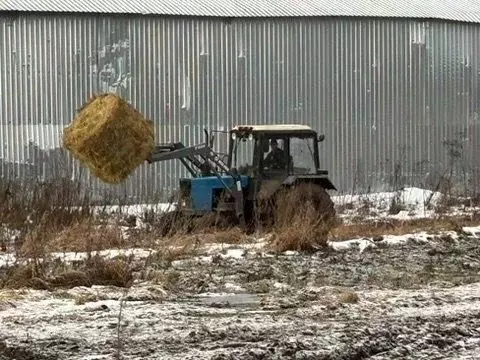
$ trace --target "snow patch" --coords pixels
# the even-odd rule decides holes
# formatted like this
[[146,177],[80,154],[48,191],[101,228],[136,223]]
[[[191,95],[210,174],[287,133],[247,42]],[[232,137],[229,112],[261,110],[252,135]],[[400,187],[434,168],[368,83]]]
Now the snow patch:
[[479,238],[480,236],[480,226],[476,226],[478,227],[463,227],[462,230],[465,233],[476,238]]
[[273,285],[273,286],[275,289],[284,290],[288,289],[291,287],[287,284],[282,283],[278,282],[275,282]]
[[[431,217],[435,214],[433,207],[438,204],[443,197],[441,193],[414,187],[410,187],[394,192],[384,192],[368,194],[332,196],[332,200],[337,207],[345,207],[339,215],[343,218],[348,218],[357,216],[361,213],[362,219],[369,220],[388,217],[394,219],[402,220]],[[396,204],[397,209],[393,209],[392,204]]]
[[237,293],[241,292],[245,292],[245,289],[241,286],[240,285],[228,282],[224,284],[224,288],[227,290]]
[[[91,256],[95,256],[97,255],[105,259],[110,260],[118,258],[123,257],[139,259],[144,259],[150,256],[156,252],[156,250],[151,249],[133,248],[128,249],[111,249],[99,251],[94,251],[90,253]],[[70,263],[74,262],[83,261],[87,259],[89,255],[87,252],[57,252],[49,254],[55,259],[60,260],[66,263]]]
[[224,258],[230,258],[243,259],[247,250],[241,248],[239,249],[230,249],[224,254],[219,254]]
[[365,238],[351,239],[340,241],[329,241],[328,243],[329,247],[336,251],[344,251],[354,249],[358,249],[362,253],[367,249],[377,247],[378,245],[395,246],[404,245],[409,242],[428,243],[435,237],[444,236],[448,236],[454,240],[458,238],[458,233],[451,231],[445,231],[434,235],[426,232],[422,232],[400,235],[385,235],[381,237],[381,240],[376,241],[372,238]]
[[[145,259],[158,251],[151,249],[131,248],[129,249],[111,249],[99,251],[92,251],[90,254],[86,252],[54,252],[49,254],[50,258],[69,264],[76,262],[81,262],[87,260],[91,256],[98,256],[107,260],[111,260],[119,258],[133,258],[137,260]],[[0,254],[0,268],[13,266],[17,261],[15,254],[11,253]],[[18,259],[26,262],[32,259]]]
[[119,205],[99,206],[95,207],[95,213],[100,214],[100,213],[113,214],[121,214],[129,216],[131,215],[138,216],[143,216],[147,212],[152,211],[156,213],[168,212],[172,211],[176,209],[176,205],[171,203],[159,203],[157,204],[147,204],[125,205]]
[[373,241],[369,239],[350,239],[352,240],[338,241],[330,241],[328,244],[331,248],[337,251],[344,251],[349,250],[353,248],[357,248],[362,252],[373,245]]
[[332,196],[332,199],[336,205],[342,205],[350,203],[357,204],[369,201],[373,204],[377,204],[377,206],[381,207],[389,205],[396,196],[402,204],[406,206],[416,206],[420,205],[424,206],[429,199],[432,205],[436,204],[444,195],[440,193],[414,187],[408,187],[395,192],[383,192],[367,194],[351,195]]
[[6,268],[10,267],[14,265],[16,261],[16,257],[15,254],[11,253],[0,253],[0,268]]

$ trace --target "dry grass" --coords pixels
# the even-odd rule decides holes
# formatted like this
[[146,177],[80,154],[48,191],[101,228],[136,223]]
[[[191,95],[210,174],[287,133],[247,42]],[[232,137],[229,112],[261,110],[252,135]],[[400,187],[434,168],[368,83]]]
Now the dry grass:
[[216,244],[220,243],[227,244],[237,244],[244,243],[251,240],[239,229],[237,228],[233,228],[228,230],[215,232],[217,231],[188,234],[187,235],[179,234],[161,239],[163,240],[156,246],[157,253],[148,261],[151,262],[155,262],[156,265],[163,264],[163,266],[168,268],[172,262],[190,257],[196,255],[201,247],[208,244]]
[[0,183],[0,223],[10,232],[19,231],[14,240],[7,234],[1,241],[3,250],[7,250],[7,246],[14,245],[19,257],[39,258],[44,256],[51,251],[86,251],[99,250],[109,247],[121,246],[123,241],[119,226],[97,226],[94,222],[93,210],[90,206],[88,196],[82,196],[79,191],[78,185],[67,181],[60,181],[52,183],[39,185],[23,186],[17,183]]
[[177,271],[173,269],[171,269],[164,272],[159,272],[151,274],[149,280],[156,284],[160,284],[165,289],[169,291],[177,291],[179,282],[181,278],[181,274]]
[[5,302],[19,300],[23,299],[24,295],[25,295],[24,291],[20,290],[6,289],[2,289],[4,290],[0,290],[0,303]]
[[391,201],[388,209],[388,213],[391,215],[395,215],[406,209],[404,204],[401,201],[399,197],[399,194],[397,194],[397,195],[393,197]]
[[169,240],[168,244],[160,248],[160,249],[157,253],[157,258],[161,258],[162,261],[170,264],[172,262],[178,260],[184,259],[195,254],[195,251],[198,246],[198,242],[195,238],[193,242],[189,242],[184,238],[178,238],[178,240],[172,239]]
[[4,310],[4,308],[7,308],[13,306],[13,302],[18,300],[22,300],[24,296],[25,295],[21,292],[23,291],[8,289],[2,289],[4,290],[0,290],[0,311]]
[[453,208],[469,208],[478,206],[478,198],[461,197],[451,196],[446,195],[441,198],[441,200],[434,205],[433,208],[437,214],[447,214],[452,211]]
[[477,224],[473,222],[471,217],[443,217],[445,218],[404,220],[404,221],[392,219],[375,221],[364,223],[341,225],[331,230],[331,235],[334,240],[344,240],[361,237],[375,237],[385,235],[403,235],[416,232],[425,231],[434,234],[443,231],[452,231],[461,232],[461,227]]
[[180,236],[187,235],[206,229],[211,228],[213,223],[213,219],[211,215],[198,218],[196,218],[185,216],[179,212],[175,211],[171,211],[166,213],[162,213],[157,216],[153,215],[149,216],[149,220],[148,222],[152,230],[151,234],[157,237],[166,238],[175,238]]
[[307,184],[302,184],[290,190],[280,193],[276,199],[276,210],[274,218],[274,234],[272,246],[273,250],[283,252],[288,250],[299,251],[312,251],[317,249],[326,245],[328,233],[334,222],[334,205],[327,193],[323,189]]
[[89,286],[93,285],[92,280],[89,275],[86,271],[74,270],[68,270],[57,275],[52,277],[49,281],[52,285],[56,287],[71,288],[79,286]]
[[328,227],[317,220],[315,212],[311,210],[312,211],[302,211],[305,216],[304,221],[295,220],[288,226],[283,226],[276,229],[272,238],[272,249],[277,252],[294,251],[313,251],[325,246],[327,241]]
[[124,239],[120,227],[113,225],[97,225],[91,220],[82,220],[82,221],[60,229],[50,228],[49,222],[42,223],[27,233],[20,249],[19,256],[32,259],[45,258],[50,252],[87,252],[100,251],[105,249],[118,248],[123,247],[127,245]]
[[195,232],[188,234],[176,234],[176,235],[164,238],[162,242],[162,246],[177,247],[181,247],[185,249],[194,250],[191,248],[196,248],[208,244],[242,244],[251,241],[251,238],[244,233],[239,227],[233,227],[226,230],[217,230],[213,228],[204,229],[202,232]]
[[157,216],[154,215],[149,217],[148,228],[140,231],[135,230],[135,243],[146,244],[150,246],[154,244],[177,246],[183,246],[190,244],[202,245],[208,243],[228,243],[232,244],[241,243],[248,241],[249,237],[240,227],[235,224],[235,220],[222,215],[213,213],[197,217],[183,215],[177,212],[173,211],[167,213],[163,213]]
[[47,244],[47,248],[48,252],[61,251],[83,252],[100,251],[105,249],[120,248],[126,245],[121,229],[117,226],[113,225],[96,225],[90,220],[85,220],[64,229],[55,236],[50,238]]
[[14,289],[27,288],[50,290],[57,288],[71,288],[79,286],[84,286],[89,287],[93,285],[110,285],[120,287],[130,287],[134,278],[129,263],[121,259],[106,260],[98,256],[94,256],[86,261],[76,270],[59,271],[51,267],[49,263],[39,266],[33,263],[25,265],[18,265],[7,270],[0,279],[0,288]]
[[65,148],[72,152],[74,156],[90,169],[93,174],[105,182],[117,184],[123,181],[140,165],[145,162],[153,150],[154,146],[154,137],[153,122],[147,120],[132,106],[117,95],[108,93],[92,97],[89,102],[85,104],[69,127],[65,128],[63,142]]
[[37,226],[40,223],[46,223],[51,228],[58,228],[69,225],[91,216],[91,210],[88,196],[82,195],[77,184],[67,180],[60,180],[46,184],[41,184],[25,185],[13,182],[0,182],[0,222],[11,229],[17,229],[25,231]]
[[74,297],[75,303],[77,305],[83,305],[87,303],[88,302],[95,302],[99,300],[100,300],[98,296],[94,294],[81,294],[79,295]]
[[[40,289],[69,288],[77,286],[110,285],[129,287],[133,278],[132,267],[123,259],[107,260],[94,256],[82,264],[57,266],[49,257],[50,252],[57,251],[91,252],[111,248],[131,246],[140,242],[137,236],[127,244],[118,225],[99,225],[93,218],[89,206],[82,206],[81,211],[75,205],[85,200],[75,197],[74,187],[71,191],[65,183],[65,188],[61,191],[63,198],[56,198],[64,205],[58,206],[51,203],[53,186],[43,186],[38,193],[24,192],[24,197],[13,192],[13,188],[3,188],[4,203],[0,204],[0,217],[24,229],[24,239],[17,255],[19,259],[26,258],[33,260],[27,265],[17,265],[0,273],[0,287],[13,288],[27,287]],[[331,216],[325,218],[319,215],[319,209],[325,206],[333,211],[333,204],[325,192],[309,187],[302,186],[291,192],[280,194],[275,205],[277,210],[271,230],[273,234],[271,248],[276,251],[282,252],[287,250],[312,251],[326,245],[328,233],[339,240],[361,237],[373,237],[388,234],[399,235],[420,231],[437,232],[449,230],[460,231],[462,226],[473,224],[473,220],[467,217],[427,219],[403,221],[392,220],[340,226],[332,229],[336,219]],[[221,243],[236,244],[248,242],[249,238],[240,228],[218,226],[218,219],[212,216],[192,220],[184,218],[171,223],[167,237],[163,235],[164,228],[160,226],[165,218],[161,216],[154,218],[149,231],[141,230],[138,236],[143,244],[157,245],[158,254],[150,260],[156,268],[169,268],[172,262],[195,254],[199,247],[208,243]],[[157,279],[174,288],[178,279],[174,273],[163,274]],[[149,263],[139,271],[146,271]]]
[[221,230],[213,233],[214,237],[211,242],[229,244],[240,244],[244,243],[249,242],[249,237],[245,235],[245,234],[239,227],[235,227],[227,230]]
[[106,260],[98,256],[95,256],[86,263],[87,269],[86,273],[92,282],[98,285],[110,285],[122,287],[129,287],[133,280],[132,272],[129,264],[127,261],[119,259],[110,260]]
[[359,302],[359,298],[358,294],[353,291],[345,291],[338,296],[338,300],[340,303],[347,304],[354,304]]
[[31,288],[36,289],[49,290],[50,288],[49,284],[42,279],[41,273],[35,264],[29,264],[27,265],[17,265],[13,267],[8,268],[6,271],[1,273],[0,282],[0,288],[12,289]]

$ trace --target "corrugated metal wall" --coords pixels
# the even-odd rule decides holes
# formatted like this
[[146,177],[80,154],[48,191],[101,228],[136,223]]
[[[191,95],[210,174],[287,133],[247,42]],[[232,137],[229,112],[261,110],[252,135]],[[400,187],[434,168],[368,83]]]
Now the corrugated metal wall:
[[158,141],[184,141],[189,145],[203,140],[203,128],[227,128],[240,123],[296,123],[309,124],[327,136],[321,148],[323,166],[331,172],[332,179],[342,192],[388,189],[401,185],[436,186],[441,175],[455,174],[457,185],[474,192],[478,185],[470,180],[478,177],[478,103],[480,71],[480,26],[454,23],[355,19],[235,20],[226,23],[220,20],[143,17],[2,14],[0,20],[0,129],[2,176],[8,178],[41,178],[82,176],[92,188],[140,198],[173,189],[184,171],[177,162],[143,166],[123,185],[115,187],[102,185],[79,168],[59,147],[62,127],[70,122],[75,112],[94,92],[117,91],[157,124]]

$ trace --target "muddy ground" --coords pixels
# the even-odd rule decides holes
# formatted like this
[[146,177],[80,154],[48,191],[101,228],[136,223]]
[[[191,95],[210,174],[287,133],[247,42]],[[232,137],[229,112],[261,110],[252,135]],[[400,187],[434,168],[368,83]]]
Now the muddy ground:
[[234,247],[213,249],[167,264],[150,261],[147,270],[139,265],[138,272],[151,280],[138,282],[126,292],[119,288],[95,286],[51,291],[27,290],[9,291],[0,302],[0,359],[217,359],[480,359],[480,240],[474,236],[463,234],[455,238],[450,236],[419,238],[413,236],[401,243],[391,244],[376,238],[375,246],[323,250],[311,255],[292,253],[274,255],[257,248]]

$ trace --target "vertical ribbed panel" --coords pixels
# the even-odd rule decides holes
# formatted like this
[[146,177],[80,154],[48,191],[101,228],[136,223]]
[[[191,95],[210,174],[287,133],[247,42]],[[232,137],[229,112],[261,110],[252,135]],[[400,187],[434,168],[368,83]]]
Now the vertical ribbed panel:
[[[70,122],[76,111],[94,92],[114,91],[119,93],[155,122],[157,142],[184,141],[187,145],[203,142],[203,128],[227,130],[237,124],[301,123],[310,125],[327,136],[320,150],[322,166],[330,171],[332,180],[342,192],[387,189],[403,185],[436,186],[440,175],[448,176],[452,172],[461,187],[467,184],[464,176],[475,179],[479,171],[475,155],[478,151],[478,104],[480,72],[480,26],[449,23],[359,19],[237,20],[231,21],[150,17],[124,17],[48,15],[3,15],[0,19],[0,109],[1,173],[4,178],[50,179],[54,177],[84,177],[95,191],[133,199],[143,199],[172,190],[186,173],[178,161],[142,166],[122,186],[107,186],[94,179],[60,149],[62,128]],[[218,134],[221,150],[226,151],[225,140]],[[468,183],[469,189],[477,189],[477,183]]]

